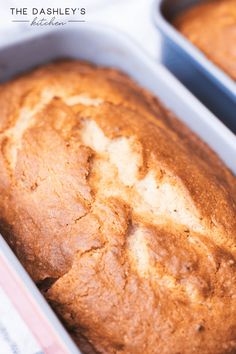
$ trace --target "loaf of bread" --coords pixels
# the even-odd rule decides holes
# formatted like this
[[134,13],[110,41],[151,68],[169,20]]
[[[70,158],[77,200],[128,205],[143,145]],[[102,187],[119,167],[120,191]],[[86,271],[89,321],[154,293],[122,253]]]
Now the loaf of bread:
[[192,6],[176,17],[174,24],[177,28],[180,31],[212,61],[234,80],[236,80],[236,0],[212,0],[210,1],[204,1]]
[[101,68],[77,61],[62,61],[45,66],[0,86],[0,230],[24,266],[64,323],[84,353],[151,354],[234,354],[236,350],[236,179],[209,147],[165,109],[157,99],[116,70]]

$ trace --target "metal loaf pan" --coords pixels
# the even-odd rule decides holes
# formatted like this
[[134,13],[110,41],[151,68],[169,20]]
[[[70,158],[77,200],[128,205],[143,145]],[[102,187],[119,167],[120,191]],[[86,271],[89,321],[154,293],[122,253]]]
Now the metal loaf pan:
[[[69,57],[87,60],[100,65],[116,67],[127,73],[141,85],[147,88],[160,98],[163,103],[215,150],[236,175],[236,136],[211,113],[166,69],[149,58],[130,40],[125,36],[113,30],[104,27],[87,24],[72,26],[66,29],[47,32],[34,32],[24,34],[0,48],[0,81],[4,82],[14,76],[39,65],[54,59]],[[56,336],[62,340],[56,343],[61,349],[57,351],[51,347],[44,351],[48,354],[63,353],[78,353],[68,335],[56,318],[36,287],[25,272],[5,242],[0,235],[0,264],[4,264],[2,269],[15,279],[12,284],[17,283],[17,291],[22,293],[22,302],[24,297],[28,297],[28,303],[32,302],[34,305],[33,309],[38,323],[54,330]],[[40,343],[46,348],[45,340],[38,331],[37,335]],[[10,286],[7,281],[1,282],[0,278],[0,285],[7,290]],[[14,300],[14,291],[9,291],[8,295]],[[32,328],[29,317],[24,320]],[[20,309],[19,303],[16,308]]]
[[162,45],[162,61],[167,68],[191,91],[219,118],[236,134],[236,84],[232,79],[213,63],[195,46],[178,31],[174,27],[171,23],[173,19],[177,14],[193,5],[205,1],[201,0],[155,0],[153,11],[155,24],[161,33]]

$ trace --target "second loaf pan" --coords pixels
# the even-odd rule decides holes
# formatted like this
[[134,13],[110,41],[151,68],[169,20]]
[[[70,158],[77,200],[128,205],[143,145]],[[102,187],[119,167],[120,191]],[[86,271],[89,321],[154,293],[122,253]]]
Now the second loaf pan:
[[171,22],[177,14],[195,4],[202,2],[201,0],[155,0],[154,5],[154,18],[156,27],[160,30],[162,39],[162,60],[165,66],[189,89],[220,119],[236,134],[236,83],[219,68],[208,59],[204,54],[179,32],[175,29]]

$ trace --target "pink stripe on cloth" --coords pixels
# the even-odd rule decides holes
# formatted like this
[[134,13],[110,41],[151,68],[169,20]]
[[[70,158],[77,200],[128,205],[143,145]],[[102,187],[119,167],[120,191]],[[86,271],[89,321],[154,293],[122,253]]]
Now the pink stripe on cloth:
[[42,311],[33,296],[18,275],[5,258],[0,256],[0,285],[10,299],[15,308],[32,333],[45,354],[69,354],[69,350],[68,350],[51,324],[47,319],[46,315]]

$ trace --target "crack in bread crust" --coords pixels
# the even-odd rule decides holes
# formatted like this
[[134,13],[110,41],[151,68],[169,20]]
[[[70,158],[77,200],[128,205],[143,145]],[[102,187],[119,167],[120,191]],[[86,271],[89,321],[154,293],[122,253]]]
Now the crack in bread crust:
[[0,230],[43,293],[63,320],[85,352],[118,353],[157,353],[166,354],[183,353],[224,354],[236,351],[236,183],[235,178],[213,152],[170,113],[149,93],[139,88],[129,78],[114,70],[96,67],[78,61],[66,61],[47,65],[2,86],[0,97],[2,112],[0,116],[0,194]]

